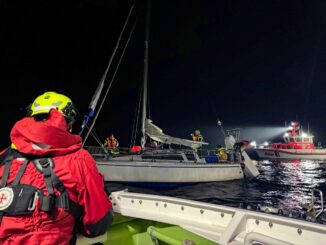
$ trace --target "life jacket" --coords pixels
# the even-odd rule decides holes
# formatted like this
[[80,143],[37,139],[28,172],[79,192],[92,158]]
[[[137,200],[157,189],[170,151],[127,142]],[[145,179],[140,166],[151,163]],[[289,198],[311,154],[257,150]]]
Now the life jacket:
[[107,148],[110,149],[112,148],[111,144],[112,146],[111,141],[110,137],[109,136],[106,141],[107,145]]
[[[45,158],[36,158],[30,155],[23,154],[9,147],[0,157],[0,166],[4,164],[4,169],[0,185],[0,224],[3,216],[17,216],[32,215],[36,208],[53,216],[54,209],[61,208],[74,216],[76,221],[83,214],[83,210],[81,206],[71,200],[65,187],[53,170],[54,162],[51,158],[43,157]],[[20,180],[23,175],[28,164],[33,164],[38,171],[43,174],[44,179],[48,193],[46,196],[42,190],[32,185],[24,184],[20,184]],[[23,158],[25,159],[17,173],[13,182],[8,185],[7,181],[8,179],[10,167],[14,158]],[[59,195],[55,195],[54,188],[61,194]]]
[[112,138],[111,141],[111,146],[112,148],[116,148],[118,143],[116,139],[117,138]]
[[197,141],[202,142],[203,140],[203,136],[201,135],[194,135],[193,137],[193,141]]
[[217,148],[216,149],[218,158],[220,159],[218,160],[227,160],[227,156],[226,149],[223,147],[219,147]]

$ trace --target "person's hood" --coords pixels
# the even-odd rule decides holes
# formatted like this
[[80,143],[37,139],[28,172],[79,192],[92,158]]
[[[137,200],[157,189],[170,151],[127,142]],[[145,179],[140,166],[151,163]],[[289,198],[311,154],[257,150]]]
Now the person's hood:
[[56,110],[52,110],[47,121],[35,121],[33,117],[26,117],[16,123],[12,129],[10,135],[11,141],[13,145],[19,152],[32,155],[43,156],[52,156],[63,155],[80,149],[82,144],[82,140],[80,136],[69,133],[67,130],[66,122],[62,114]]

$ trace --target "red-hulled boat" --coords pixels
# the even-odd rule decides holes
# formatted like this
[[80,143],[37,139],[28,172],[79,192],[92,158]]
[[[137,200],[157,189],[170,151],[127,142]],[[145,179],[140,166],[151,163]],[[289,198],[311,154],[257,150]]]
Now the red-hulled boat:
[[302,131],[298,122],[292,123],[292,127],[290,132],[285,133],[283,137],[284,141],[283,143],[273,143],[269,145],[261,146],[256,147],[255,150],[259,157],[265,159],[305,159],[322,160],[326,160],[326,148],[316,148],[313,141],[313,136],[308,133]]

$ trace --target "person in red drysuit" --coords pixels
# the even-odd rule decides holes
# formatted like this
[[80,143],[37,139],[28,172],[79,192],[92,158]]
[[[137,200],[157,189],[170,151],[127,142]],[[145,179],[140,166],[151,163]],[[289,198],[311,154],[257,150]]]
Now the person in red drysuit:
[[[82,148],[82,140],[80,136],[72,134],[72,126],[77,116],[77,111],[71,100],[64,95],[53,92],[48,92],[38,96],[29,108],[29,115],[16,123],[11,130],[10,136],[12,145],[2,152],[0,164],[0,244],[57,244],[75,244],[76,230],[86,236],[93,237],[104,234],[113,220],[113,214],[112,205],[105,191],[103,176],[98,172],[96,163],[88,151]],[[33,194],[28,206],[27,214],[17,216],[18,207],[12,207],[16,199],[28,194],[25,189],[38,188],[38,195]],[[68,206],[62,202],[64,195],[70,200]],[[22,174],[18,185],[14,180],[20,173]],[[11,190],[17,187],[20,191],[19,195]],[[33,159],[45,159],[45,161],[38,161]],[[41,163],[40,170],[38,167],[37,162]],[[26,199],[17,202],[24,203]]]

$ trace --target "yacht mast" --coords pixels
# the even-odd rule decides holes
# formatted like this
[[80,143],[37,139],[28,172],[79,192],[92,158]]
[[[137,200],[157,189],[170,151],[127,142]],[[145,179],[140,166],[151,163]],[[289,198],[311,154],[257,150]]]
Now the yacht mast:
[[145,32],[145,40],[144,59],[144,72],[143,79],[144,77],[143,84],[143,96],[142,115],[142,130],[141,147],[144,148],[146,141],[145,124],[147,109],[147,93],[148,73],[148,58],[149,38],[149,30],[150,10],[150,0],[146,0],[146,18],[145,22],[146,27]]

